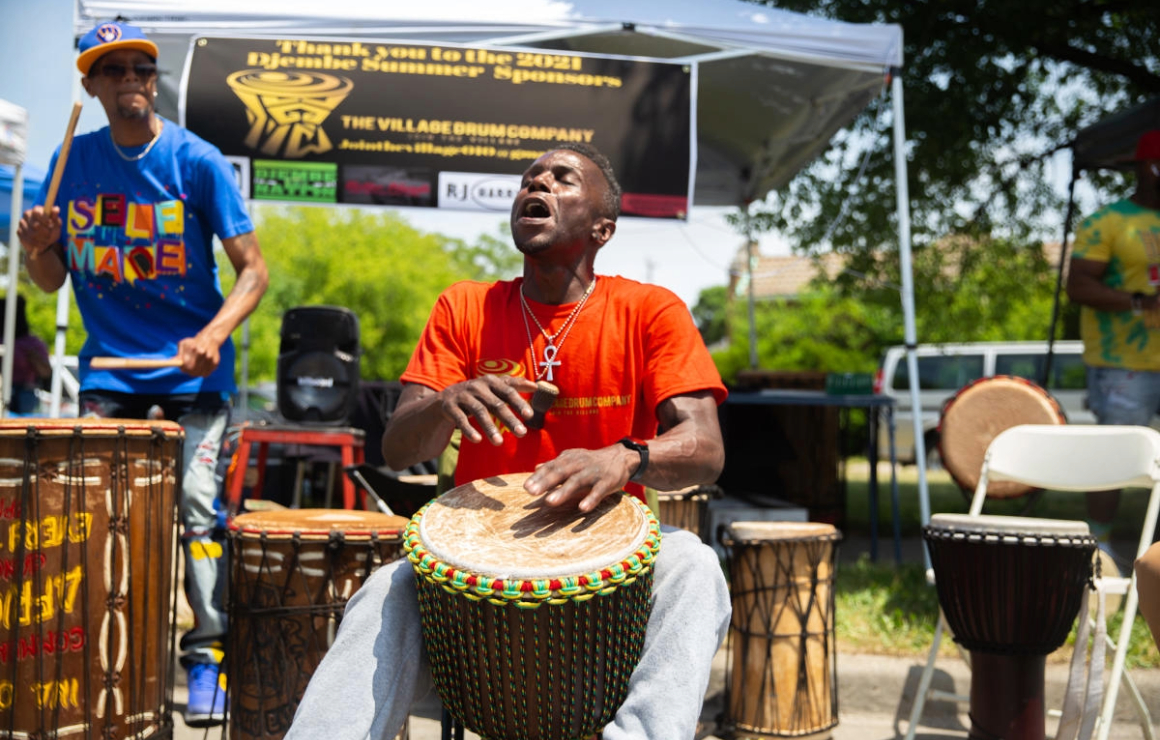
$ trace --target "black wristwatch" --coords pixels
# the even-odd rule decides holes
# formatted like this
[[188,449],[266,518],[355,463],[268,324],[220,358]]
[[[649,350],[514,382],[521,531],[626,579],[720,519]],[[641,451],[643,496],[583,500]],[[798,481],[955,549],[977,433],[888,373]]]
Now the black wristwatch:
[[640,456],[640,464],[629,480],[631,482],[637,482],[642,478],[648,466],[649,458],[648,444],[635,441],[629,437],[625,437],[617,441],[627,448],[638,452]]

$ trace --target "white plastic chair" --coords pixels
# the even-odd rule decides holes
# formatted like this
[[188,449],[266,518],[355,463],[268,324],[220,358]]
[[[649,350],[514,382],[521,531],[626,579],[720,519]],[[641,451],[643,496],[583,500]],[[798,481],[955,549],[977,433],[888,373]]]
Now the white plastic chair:
[[[981,513],[989,481],[1009,480],[1048,490],[1084,492],[1126,488],[1147,488],[1150,492],[1136,554],[1139,558],[1151,544],[1160,508],[1160,433],[1149,427],[1136,426],[1054,425],[1020,425],[1006,430],[996,436],[987,450],[968,515],[977,516]],[[1102,577],[1106,593],[1123,595],[1123,622],[1116,640],[1108,636],[1108,647],[1114,647],[1111,670],[1097,727],[1097,740],[1107,740],[1121,681],[1126,685],[1138,713],[1145,738],[1155,740],[1150,714],[1132,678],[1123,668],[1138,603],[1134,571],[1127,577]],[[910,717],[906,740],[913,740],[927,698],[966,702],[968,697],[929,688],[944,627],[942,609],[927,662],[921,677]]]

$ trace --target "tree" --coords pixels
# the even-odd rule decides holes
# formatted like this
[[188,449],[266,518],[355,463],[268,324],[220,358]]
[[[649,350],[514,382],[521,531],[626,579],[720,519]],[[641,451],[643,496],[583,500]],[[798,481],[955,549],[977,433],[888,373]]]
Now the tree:
[[[1030,243],[1059,237],[1063,199],[1053,188],[1045,154],[1068,142],[1080,127],[1160,92],[1160,16],[1153,4],[1115,0],[1029,0],[1015,4],[1000,0],[942,0],[935,2],[901,2],[897,0],[780,0],[760,3],[852,22],[900,23],[904,33],[904,77],[913,235],[916,250],[952,233],[980,233]],[[754,210],[757,230],[777,229],[802,248],[836,249],[858,255],[851,266],[861,272],[883,263],[872,254],[896,249],[894,162],[885,95],[834,141],[836,145],[780,192]],[[1118,175],[1096,174],[1091,177],[1106,199],[1123,193],[1127,183]],[[867,166],[861,178],[856,177],[864,150]],[[846,217],[838,222],[844,204]]]
[[[274,379],[282,315],[289,308],[304,305],[339,305],[354,311],[360,320],[361,377],[392,380],[402,373],[439,292],[452,283],[466,279],[489,280],[518,274],[519,256],[514,248],[497,236],[482,235],[474,245],[440,235],[420,232],[394,213],[302,207],[288,208],[266,207],[256,213],[256,228],[271,276],[270,287],[251,319],[250,379]],[[232,287],[233,271],[223,253],[218,256],[224,291]]]
[[691,313],[706,345],[711,346],[724,339],[728,336],[726,308],[728,300],[728,289],[724,286],[714,286],[701,291],[698,297],[698,302],[692,309]]
[[[916,303],[927,308],[918,312],[918,333],[924,342],[952,342],[1042,339],[1045,319],[1051,308],[1055,279],[1042,250],[1030,250],[1011,240],[973,239],[953,238],[915,255],[914,268]],[[897,264],[879,269],[888,279],[884,282],[860,282],[857,296],[819,277],[808,290],[792,300],[761,301],[755,306],[759,366],[766,369],[835,372],[873,372],[887,346],[904,343],[898,315],[899,302]],[[699,327],[726,325],[731,344],[713,355],[722,376],[730,383],[749,363],[747,304],[743,294],[717,305],[718,288],[710,288],[701,293]]]

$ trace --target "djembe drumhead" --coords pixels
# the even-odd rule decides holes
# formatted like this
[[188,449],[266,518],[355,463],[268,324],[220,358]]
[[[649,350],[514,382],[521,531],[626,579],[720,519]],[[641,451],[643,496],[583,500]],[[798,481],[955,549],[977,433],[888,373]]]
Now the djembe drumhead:
[[476,481],[453,489],[421,509],[408,525],[404,545],[416,572],[423,632],[436,688],[448,709],[469,729],[487,738],[539,740],[588,737],[610,721],[626,696],[628,681],[642,649],[651,593],[652,565],[660,545],[659,525],[645,504],[622,494],[610,496],[587,514],[571,506],[551,507],[522,489],[527,472]]
[[[997,435],[1006,429],[1022,424],[1066,424],[1066,418],[1056,400],[1045,390],[1031,381],[1019,377],[998,375],[976,381],[964,387],[943,406],[939,424],[939,453],[945,468],[959,486],[969,494],[973,493],[978,483],[982,464],[987,448]],[[989,482],[987,495],[992,498],[1012,498],[1025,495],[1033,490],[1030,486],[1012,481]]]

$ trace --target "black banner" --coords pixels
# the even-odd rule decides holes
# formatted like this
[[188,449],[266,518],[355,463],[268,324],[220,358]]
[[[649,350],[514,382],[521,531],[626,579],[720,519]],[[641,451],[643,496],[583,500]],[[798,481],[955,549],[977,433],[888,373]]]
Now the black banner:
[[685,218],[691,175],[691,69],[684,65],[612,57],[425,44],[225,38],[198,38],[194,44],[182,100],[185,126],[221,149],[237,167],[248,196],[257,200],[423,206],[507,212],[518,185],[518,177],[540,154],[564,142],[589,142],[609,157],[623,186],[625,215]]

